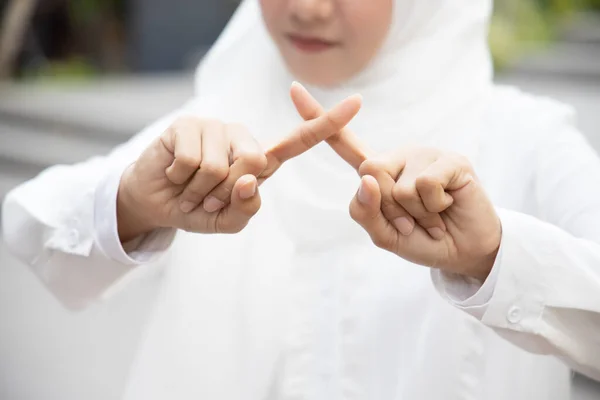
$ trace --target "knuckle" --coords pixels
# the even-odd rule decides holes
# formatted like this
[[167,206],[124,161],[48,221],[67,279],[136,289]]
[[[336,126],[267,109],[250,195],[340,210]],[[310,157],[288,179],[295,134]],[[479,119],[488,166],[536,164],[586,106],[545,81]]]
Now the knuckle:
[[204,119],[199,119],[197,123],[197,128],[198,126],[197,132],[202,132],[205,134],[221,134],[224,124],[220,121],[216,119],[210,118],[202,118]]
[[361,221],[363,219],[361,211],[355,201],[354,201],[350,204],[349,209],[349,213],[352,219],[357,222]]
[[215,198],[225,204],[229,204],[231,201],[231,199],[233,188],[226,184],[222,183],[217,186],[207,195]]
[[227,185],[223,184],[216,188],[213,193],[216,197],[222,200],[229,201],[229,199],[233,190],[233,188]]
[[438,214],[432,213],[426,213],[420,218],[418,220],[419,225],[426,229],[434,227],[440,227],[443,225],[441,220]]
[[389,236],[381,233],[374,233],[370,235],[373,244],[376,246],[383,249],[390,249],[392,246],[392,238],[388,237]]
[[401,206],[394,201],[389,199],[382,199],[381,210],[384,216],[389,219],[393,219],[398,217],[408,215]]
[[240,155],[240,159],[245,165],[249,172],[255,175],[257,175],[264,171],[267,165],[267,158],[264,153],[256,151],[258,152],[244,152]]
[[376,175],[383,170],[383,161],[379,159],[374,158],[370,158],[361,163],[359,167],[359,176],[372,175],[370,176]]
[[433,176],[426,174],[424,174],[417,177],[415,184],[416,188],[419,189],[419,188],[424,189],[435,187],[438,183],[437,179]]
[[258,203],[253,204],[253,206],[247,210],[245,217],[245,223],[244,228],[248,223],[259,211],[261,206],[260,201],[256,202]]
[[181,136],[196,135],[200,134],[202,127],[209,121],[193,116],[189,115],[187,116],[181,116],[176,119],[172,124],[169,129],[173,131],[177,135]]
[[222,220],[220,224],[218,224],[218,233],[233,234],[241,232],[248,224],[248,220],[243,220],[239,218],[227,218]]
[[367,159],[360,164],[358,171],[360,176],[371,175],[373,175],[373,171],[375,170],[372,159]]
[[198,202],[202,200],[204,196],[203,195],[197,188],[192,186],[188,186],[184,191],[181,196],[181,198],[187,200],[185,201],[189,201]]
[[455,156],[460,164],[463,165],[470,165],[470,161],[469,158],[464,155],[460,154],[456,154],[456,156]]
[[229,234],[233,234],[241,232],[245,226],[245,224],[235,223],[228,223],[223,226],[222,229],[221,233]]
[[177,122],[175,122],[169,126],[165,129],[161,135],[161,140],[165,140],[176,135],[178,130],[176,127],[177,126]]
[[400,203],[411,202],[415,201],[418,197],[418,194],[416,188],[413,184],[399,183],[394,186],[392,192],[394,199]]
[[458,166],[463,170],[466,171],[468,171],[472,169],[470,161],[466,156],[460,155],[457,161]]
[[199,155],[197,156],[186,154],[182,155],[178,155],[177,160],[183,167],[191,169],[197,169],[199,166],[201,161]]
[[219,219],[215,228],[217,233],[234,234],[240,232],[247,227],[251,218],[255,216],[261,207],[261,200],[259,196],[249,204],[246,204],[237,210],[235,213],[229,214],[224,218]]
[[261,200],[260,196],[256,196],[256,197],[252,199],[249,203],[244,205],[243,209],[240,210],[243,216],[241,217],[246,223],[253,217],[257,214],[261,207]]
[[247,222],[243,224],[239,224],[232,228],[234,229],[227,233],[234,234],[241,232],[246,226],[247,226],[248,222]]
[[468,157],[465,156],[461,154],[456,153],[452,153],[450,156],[451,159],[455,165],[464,170],[471,170],[471,163]]
[[204,174],[213,178],[219,181],[226,179],[229,173],[229,167],[224,165],[209,161],[201,163],[200,167],[200,171]]

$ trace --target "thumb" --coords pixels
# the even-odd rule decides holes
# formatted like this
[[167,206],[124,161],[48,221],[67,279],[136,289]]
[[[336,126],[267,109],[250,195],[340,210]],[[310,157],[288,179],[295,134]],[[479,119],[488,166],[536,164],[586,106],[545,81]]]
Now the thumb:
[[367,231],[375,245],[381,248],[392,251],[395,249],[399,234],[396,228],[386,219],[381,210],[381,203],[382,197],[379,185],[376,179],[370,175],[366,175],[361,178],[361,183],[358,191],[350,205],[350,214],[353,219]]
[[258,190],[258,183],[256,177],[249,174],[241,177],[234,185],[231,196],[231,203],[218,213],[212,213],[216,216],[215,225],[215,232],[220,233],[236,233],[242,230],[248,223],[251,218],[259,211],[261,204],[261,199]]

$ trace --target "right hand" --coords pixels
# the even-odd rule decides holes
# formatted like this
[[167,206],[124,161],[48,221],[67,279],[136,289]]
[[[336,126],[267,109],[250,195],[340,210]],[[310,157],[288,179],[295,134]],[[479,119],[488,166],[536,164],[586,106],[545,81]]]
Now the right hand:
[[118,193],[117,206],[118,229],[121,241],[125,242],[155,229],[164,227],[175,228],[198,233],[235,233],[241,231],[258,211],[261,204],[257,186],[271,176],[285,162],[301,154],[340,131],[358,112],[361,106],[360,96],[351,96],[317,118],[302,123],[293,133],[265,152],[247,130],[240,125],[226,124],[218,121],[188,117],[179,119],[147,148],[135,163],[128,167],[122,176]]

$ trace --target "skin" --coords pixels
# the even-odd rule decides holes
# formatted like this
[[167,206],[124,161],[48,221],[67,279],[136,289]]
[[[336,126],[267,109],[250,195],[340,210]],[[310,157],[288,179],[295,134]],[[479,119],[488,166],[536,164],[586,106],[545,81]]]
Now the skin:
[[351,96],[317,118],[303,123],[287,137],[270,149],[264,151],[244,126],[224,124],[218,121],[188,117],[179,119],[147,148],[133,165],[128,167],[121,178],[117,199],[117,217],[119,236],[122,242],[126,242],[140,235],[162,227],[176,228],[198,233],[235,233],[243,229],[261,207],[258,185],[274,174],[283,163],[301,154],[341,130],[359,111],[361,104],[361,96]]
[[[361,177],[360,186],[350,205],[350,216],[368,232],[375,245],[414,263],[485,281],[493,266],[500,244],[502,234],[501,223],[493,205],[479,181],[468,159],[460,155],[431,148],[420,147],[399,149],[385,154],[376,154],[359,141],[347,127],[340,132],[341,140],[336,140],[336,135],[328,140],[333,149],[355,169]],[[317,101],[300,85],[295,84],[292,89],[292,98],[300,115],[307,120],[320,116],[324,111]]]
[[[270,34],[277,46],[290,72],[300,80],[314,85],[326,87],[336,86],[354,76],[366,68],[382,45],[388,33],[393,13],[393,0],[261,0],[263,19]],[[289,35],[323,40],[331,44],[326,50],[316,52],[299,50]]]
[[[375,154],[345,127],[361,108],[360,96],[352,96],[327,112],[300,84],[293,84],[291,91],[292,100],[305,122],[272,149],[263,150],[243,126],[224,124],[218,121],[188,117],[178,120],[143,152],[139,159],[123,173],[117,197],[117,212],[119,235],[123,243],[162,226],[201,233],[236,233],[243,229],[260,208],[259,186],[285,162],[307,151],[321,141],[326,141],[361,177],[359,189],[350,204],[350,216],[367,231],[376,245],[414,263],[483,280],[489,275],[500,245],[501,224],[493,206],[482,187],[469,161],[464,157],[431,148],[404,148],[384,154]],[[288,67],[295,76],[315,85],[334,86],[350,79],[366,67],[381,46],[389,29],[393,0],[261,0],[264,20]],[[299,43],[289,38],[289,34],[318,39],[315,52],[315,43]],[[318,44],[319,40],[326,40],[328,45]]]

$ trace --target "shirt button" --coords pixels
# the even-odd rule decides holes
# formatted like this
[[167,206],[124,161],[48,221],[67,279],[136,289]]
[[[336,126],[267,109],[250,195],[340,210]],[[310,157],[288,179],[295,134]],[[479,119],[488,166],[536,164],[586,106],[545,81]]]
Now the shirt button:
[[513,305],[508,312],[507,318],[509,322],[515,324],[521,321],[522,315],[522,310],[518,307],[514,306]]
[[79,242],[79,233],[76,229],[72,229],[68,232],[67,237],[67,245],[71,248],[73,248],[77,246]]

